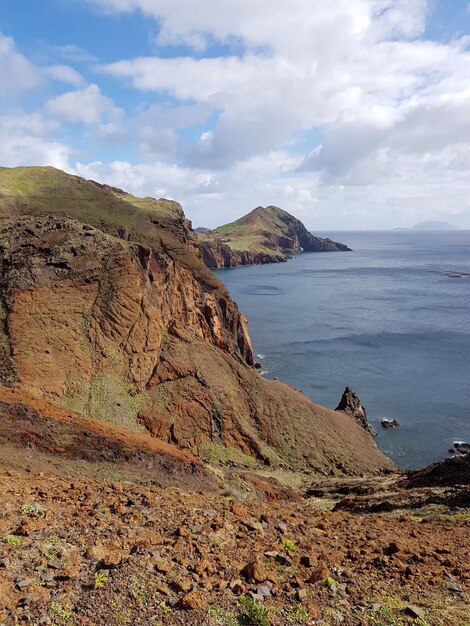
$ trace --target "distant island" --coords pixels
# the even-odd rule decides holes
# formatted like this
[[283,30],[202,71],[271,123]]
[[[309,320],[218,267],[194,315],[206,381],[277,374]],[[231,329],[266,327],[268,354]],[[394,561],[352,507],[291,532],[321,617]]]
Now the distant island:
[[195,229],[201,243],[201,250],[204,261],[208,267],[228,267],[286,261],[294,255],[302,251],[315,252],[350,251],[348,246],[331,240],[317,237],[311,234],[301,222],[289,213],[276,206],[269,206],[256,208],[246,215],[235,221],[212,230],[201,228]]
[[409,228],[396,228],[393,230],[415,230],[426,231],[449,230],[458,230],[458,227],[448,222],[435,220],[432,220],[421,222]]

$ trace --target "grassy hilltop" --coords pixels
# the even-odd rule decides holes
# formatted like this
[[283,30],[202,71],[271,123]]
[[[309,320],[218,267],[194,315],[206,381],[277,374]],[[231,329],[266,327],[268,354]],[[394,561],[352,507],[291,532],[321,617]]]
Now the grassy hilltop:
[[32,167],[0,168],[0,212],[9,214],[14,207],[39,211],[43,211],[75,218],[83,222],[109,224],[131,230],[139,228],[139,213],[144,212],[151,216],[157,216],[177,219],[184,216],[181,206],[173,201],[162,199],[158,200],[149,197],[143,198],[136,197],[119,189],[67,174],[59,169],[48,167]]
[[217,253],[222,254],[227,252],[225,245],[233,254],[234,264],[244,264],[274,262],[286,260],[293,255],[302,251],[311,252],[349,251],[346,245],[312,235],[299,220],[281,208],[274,206],[258,207],[246,215],[233,222],[221,226],[211,231],[198,233],[207,257],[206,264],[219,266],[226,264],[217,259]]

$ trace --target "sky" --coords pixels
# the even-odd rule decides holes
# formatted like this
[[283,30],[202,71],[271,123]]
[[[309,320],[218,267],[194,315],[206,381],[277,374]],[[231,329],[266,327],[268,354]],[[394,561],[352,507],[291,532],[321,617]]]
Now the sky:
[[314,231],[408,227],[426,220],[446,220],[462,228],[470,228],[470,3],[466,0],[4,0],[0,1],[0,166],[48,165],[124,189],[136,195],[173,198],[181,202],[194,226],[214,227],[239,217],[257,206],[277,205],[294,214]]

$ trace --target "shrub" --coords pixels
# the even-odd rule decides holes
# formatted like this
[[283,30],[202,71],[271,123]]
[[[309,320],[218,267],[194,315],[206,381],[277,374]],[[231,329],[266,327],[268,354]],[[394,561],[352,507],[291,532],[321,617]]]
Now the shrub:
[[161,602],[160,602],[159,606],[165,614],[167,614],[171,612],[172,608],[163,601]]
[[262,605],[259,601],[253,598],[247,597],[242,599],[243,609],[240,614],[239,617],[240,624],[244,626],[269,626],[270,622],[269,613],[268,609]]
[[108,580],[108,573],[99,571],[95,573],[94,578],[94,589],[98,589],[103,587]]
[[6,535],[4,538],[4,543],[8,544],[10,546],[14,547],[18,547],[22,542],[22,538],[18,536],[14,535]]
[[208,613],[214,623],[218,626],[238,626],[239,623],[234,614],[223,609],[218,607],[209,607]]
[[284,539],[282,543],[285,552],[292,552],[290,553],[296,552],[298,548],[294,541],[288,539]]
[[337,584],[336,580],[334,578],[327,576],[329,577],[324,578],[320,583],[322,587],[326,587],[331,588],[336,586]]
[[287,618],[289,622],[300,624],[306,623],[310,617],[308,611],[304,608],[300,606],[296,606],[289,609],[287,614]]
[[31,516],[35,516],[40,518],[44,518],[46,515],[46,511],[39,504],[35,503],[29,503],[23,505],[22,510],[23,513]]
[[60,604],[56,602],[52,602],[50,607],[53,614],[62,621],[66,621],[70,620],[72,616],[72,612],[70,607],[65,607]]

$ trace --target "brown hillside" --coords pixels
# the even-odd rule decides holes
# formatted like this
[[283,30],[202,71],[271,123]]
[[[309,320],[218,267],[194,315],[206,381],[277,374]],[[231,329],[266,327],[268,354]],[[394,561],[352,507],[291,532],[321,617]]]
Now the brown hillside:
[[[377,449],[371,436],[349,416],[313,405],[306,396],[277,381],[265,381],[252,367],[252,351],[246,322],[225,290],[201,261],[198,244],[182,213],[170,203],[127,197],[124,193],[70,176],[71,218],[62,216],[68,212],[65,192],[68,176],[48,168],[42,185],[41,172],[21,171],[21,195],[3,206],[4,216],[0,223],[2,341],[0,345],[0,381],[79,413],[134,429],[145,428],[156,437],[202,456],[234,458],[234,450],[272,465],[340,473],[376,472],[393,466]],[[7,178],[10,170],[1,170],[0,184],[20,184]],[[59,179],[62,200],[54,195]],[[77,187],[86,191],[86,203],[78,193]],[[47,193],[53,193],[48,206]]]

